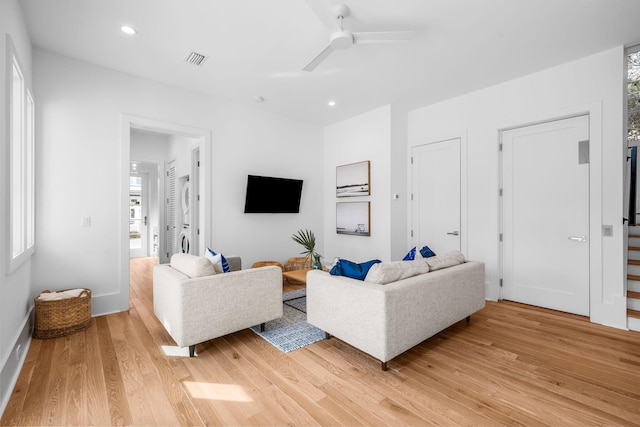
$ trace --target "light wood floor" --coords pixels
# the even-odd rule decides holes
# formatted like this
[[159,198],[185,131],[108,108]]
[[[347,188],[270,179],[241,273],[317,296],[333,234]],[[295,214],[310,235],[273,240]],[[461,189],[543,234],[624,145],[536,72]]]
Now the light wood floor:
[[132,262],[131,312],[95,317],[91,329],[65,338],[33,341],[15,389],[1,421],[3,425],[437,425],[531,425],[535,426],[638,425],[640,421],[640,334],[590,324],[585,318],[508,302],[490,303],[467,324],[462,321],[389,362],[389,371],[381,372],[380,363],[334,338],[284,355],[248,329],[198,345],[195,359],[172,354],[174,343],[153,315],[149,260]]

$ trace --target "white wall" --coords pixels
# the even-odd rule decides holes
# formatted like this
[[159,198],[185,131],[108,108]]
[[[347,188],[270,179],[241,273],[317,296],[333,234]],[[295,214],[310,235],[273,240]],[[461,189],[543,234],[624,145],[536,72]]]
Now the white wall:
[[[355,262],[364,262],[372,259],[391,260],[391,162],[390,158],[391,142],[391,106],[387,105],[347,120],[326,127],[324,138],[325,142],[324,163],[324,252],[318,251],[324,258],[323,263],[331,262],[334,257],[344,258]],[[365,196],[341,198],[335,198],[336,176],[336,166],[370,160],[371,196]],[[359,201],[371,201],[370,236],[357,236],[336,234],[336,205],[338,201],[342,202]]]
[[[7,47],[6,34],[11,36],[27,81],[31,81],[32,73],[32,52],[23,17],[16,0],[2,0],[0,4],[0,33],[3,37],[0,41],[0,101],[0,129],[2,141],[0,145],[0,158],[2,162],[0,177],[0,325],[0,417],[5,407],[18,374],[18,368],[22,363],[16,356],[17,346],[21,347],[19,358],[24,358],[28,346],[30,329],[29,316],[33,303],[34,292],[31,285],[31,261],[27,260],[13,271],[9,273],[7,267],[9,256],[9,192],[9,160],[7,100]],[[37,91],[34,95],[37,104]],[[36,233],[36,243],[38,238]]]
[[[128,166],[129,148],[120,151],[122,114],[126,114],[208,130],[212,133],[211,157],[207,161],[211,171],[212,239],[208,245],[224,253],[242,255],[244,267],[258,260],[272,259],[283,262],[300,251],[290,237],[299,228],[321,229],[322,223],[322,162],[314,160],[322,158],[322,132],[319,127],[222,101],[210,96],[180,90],[44,51],[34,50],[35,82],[39,112],[37,123],[37,150],[39,154],[37,185],[37,229],[39,237],[33,271],[34,289],[86,286],[92,289],[94,315],[118,311],[123,272],[121,239],[118,231],[124,214],[122,210],[121,177],[129,174],[121,168]],[[248,173],[304,179],[301,214],[273,215],[249,215],[243,213],[246,178]],[[82,228],[80,220],[82,216],[92,216],[92,227]]]
[[[408,129],[409,149],[414,146],[455,136],[466,137],[468,144],[468,192],[466,196],[468,205],[468,258],[486,262],[487,298],[499,299],[499,201],[498,197],[499,169],[498,142],[499,130],[584,112],[590,113],[591,159],[591,231],[591,321],[626,328],[626,312],[623,241],[623,174],[626,151],[623,132],[624,114],[624,48],[620,47],[586,58],[410,112]],[[613,225],[613,237],[601,237],[601,224]]]

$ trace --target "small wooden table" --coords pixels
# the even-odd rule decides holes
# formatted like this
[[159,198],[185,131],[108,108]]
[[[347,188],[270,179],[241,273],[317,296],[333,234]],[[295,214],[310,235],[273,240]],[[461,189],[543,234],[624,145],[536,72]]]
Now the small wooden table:
[[283,272],[283,276],[287,281],[288,283],[297,284],[301,284],[306,285],[306,278],[307,272],[313,269],[308,268],[302,269]]

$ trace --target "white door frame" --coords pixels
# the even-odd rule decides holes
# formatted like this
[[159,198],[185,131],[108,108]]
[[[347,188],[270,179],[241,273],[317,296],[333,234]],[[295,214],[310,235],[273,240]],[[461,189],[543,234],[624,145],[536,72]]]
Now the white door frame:
[[[468,155],[467,136],[465,132],[461,132],[449,135],[443,135],[439,137],[419,140],[411,143],[408,155],[409,157],[408,162],[411,166],[412,160],[413,150],[420,146],[438,143],[456,139],[460,139],[460,251],[467,257],[469,257],[468,250],[468,177]],[[408,209],[409,225],[407,238],[408,248],[413,246],[413,238],[411,235],[411,230],[415,229],[414,222],[413,206],[410,204]],[[410,198],[414,194],[413,177],[413,167],[409,167],[407,173],[407,178],[409,182]]]
[[120,311],[129,311],[130,284],[128,227],[129,223],[129,180],[130,158],[130,133],[132,128],[156,131],[171,134],[182,135],[203,140],[200,155],[200,159],[204,177],[201,183],[202,189],[200,202],[203,207],[204,218],[201,218],[201,226],[200,253],[204,253],[202,246],[207,242],[211,241],[212,227],[212,199],[208,195],[208,190],[211,179],[211,167],[207,167],[212,163],[212,134],[210,130],[187,126],[131,115],[125,114],[121,115],[120,160],[120,220],[118,238],[119,243],[118,247],[120,292],[118,298]]
[[[585,115],[589,116],[590,153],[589,184],[589,225],[590,245],[590,257],[591,261],[589,266],[590,286],[589,294],[590,298],[590,318],[594,321],[600,323],[598,319],[604,311],[603,303],[609,303],[609,301],[603,301],[602,258],[603,249],[602,234],[602,212],[599,208],[602,204],[602,102],[594,102],[588,104],[537,115],[528,118],[528,120],[512,121],[499,125],[496,137],[496,149],[499,167],[498,192],[502,186],[501,178],[503,165],[499,148],[502,133],[507,130],[540,124],[542,123]],[[503,271],[502,254],[503,246],[498,237],[498,261],[499,279],[503,278]],[[499,206],[498,225],[499,233],[502,233],[503,211],[502,201],[499,196],[498,201]],[[503,289],[499,286],[499,298],[502,299]]]

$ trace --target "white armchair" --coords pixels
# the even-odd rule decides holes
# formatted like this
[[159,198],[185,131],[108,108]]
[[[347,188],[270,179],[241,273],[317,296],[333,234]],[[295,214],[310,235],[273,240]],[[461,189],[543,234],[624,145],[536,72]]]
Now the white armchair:
[[241,262],[239,257],[229,257],[228,261],[232,272],[215,274],[211,264],[206,258],[185,254],[177,254],[172,257],[170,264],[156,265],[153,270],[153,297],[154,313],[179,347],[189,346],[190,357],[194,357],[196,344],[247,328],[267,322],[281,317],[283,313],[282,300],[282,272],[279,267],[271,266],[241,270]]

